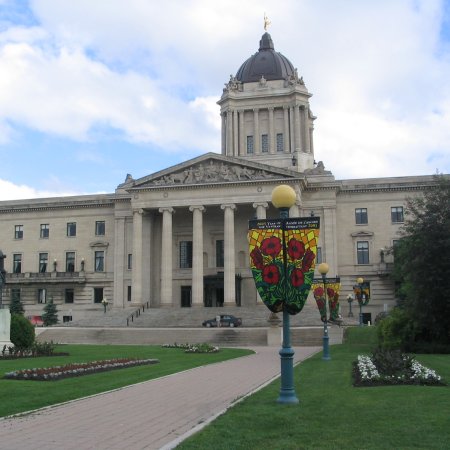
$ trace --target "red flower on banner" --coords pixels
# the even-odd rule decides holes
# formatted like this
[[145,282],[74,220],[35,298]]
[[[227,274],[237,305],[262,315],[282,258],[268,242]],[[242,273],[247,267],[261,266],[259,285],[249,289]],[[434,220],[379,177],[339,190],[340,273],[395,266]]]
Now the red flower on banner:
[[254,265],[257,269],[262,270],[264,266],[263,261],[263,257],[259,249],[255,247],[250,254],[251,257]]
[[302,271],[300,269],[296,268],[297,269],[294,269],[291,275],[291,282],[292,286],[297,287],[299,287],[303,285],[304,283],[304,275]]
[[310,270],[315,258],[315,254],[309,249],[308,250],[307,249],[303,258],[302,267],[303,271],[306,272]]
[[289,257],[293,260],[299,259],[304,255],[305,251],[305,247],[303,242],[297,240],[297,239],[294,238],[289,241],[287,250]]
[[321,287],[317,287],[317,288],[313,290],[315,291],[313,293],[315,297],[322,297],[324,293],[324,289]]
[[330,288],[327,288],[327,294],[330,299],[333,299],[335,295],[335,293],[334,289]]
[[271,256],[275,256],[279,254],[281,250],[281,243],[279,238],[272,236],[272,237],[264,239],[261,244],[261,252],[266,255]]
[[316,302],[319,309],[319,312],[323,307],[324,309],[325,304],[323,300],[322,299],[322,298],[318,299],[317,298]]
[[280,276],[280,274],[278,268],[275,264],[271,264],[266,266],[263,268],[262,277],[263,275],[263,281],[270,284],[277,284],[279,280]]

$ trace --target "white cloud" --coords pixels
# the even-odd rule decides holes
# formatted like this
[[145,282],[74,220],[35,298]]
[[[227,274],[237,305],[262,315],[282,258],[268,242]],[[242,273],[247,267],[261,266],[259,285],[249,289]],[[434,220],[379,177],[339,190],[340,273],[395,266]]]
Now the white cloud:
[[22,184],[15,184],[7,180],[0,179],[0,200],[22,199],[43,198],[62,196],[68,196],[81,194],[79,192],[59,190],[41,190]]

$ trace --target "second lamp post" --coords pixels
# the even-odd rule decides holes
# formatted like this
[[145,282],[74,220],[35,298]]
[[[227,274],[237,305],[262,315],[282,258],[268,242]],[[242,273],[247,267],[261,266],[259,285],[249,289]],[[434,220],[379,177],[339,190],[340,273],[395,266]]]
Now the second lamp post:
[[327,281],[326,276],[329,270],[329,267],[327,263],[322,263],[318,265],[318,270],[322,277],[324,293],[324,300],[325,306],[324,304],[325,312],[324,326],[323,343],[323,355],[322,360],[330,360],[331,358],[329,351],[329,341],[328,326],[327,297]]

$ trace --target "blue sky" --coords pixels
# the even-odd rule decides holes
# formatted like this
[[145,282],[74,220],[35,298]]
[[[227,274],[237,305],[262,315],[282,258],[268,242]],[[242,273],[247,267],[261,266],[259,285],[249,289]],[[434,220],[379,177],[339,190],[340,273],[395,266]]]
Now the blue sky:
[[334,1],[280,0],[276,3],[263,1],[153,0],[15,0],[0,0],[0,200],[104,192],[112,192],[128,173],[138,178],[209,151],[220,152],[220,116],[216,103],[230,74],[235,74],[242,62],[258,50],[265,11],[272,23],[270,30],[276,49],[288,57],[303,77],[311,94],[311,108],[317,119],[315,123],[315,156],[339,179],[450,173],[450,2],[435,0],[390,0]]

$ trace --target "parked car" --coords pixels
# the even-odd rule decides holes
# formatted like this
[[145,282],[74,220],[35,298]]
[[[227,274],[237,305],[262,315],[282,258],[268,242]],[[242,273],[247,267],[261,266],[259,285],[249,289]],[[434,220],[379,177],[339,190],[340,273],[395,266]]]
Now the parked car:
[[28,318],[33,325],[36,326],[43,326],[44,324],[42,317],[37,315],[33,315],[35,316],[28,316]]
[[[240,318],[236,318],[235,316],[231,315],[220,315],[220,322],[219,326],[222,327],[236,327],[242,325],[242,319]],[[217,327],[218,325],[216,318],[206,320],[201,324],[205,327]]]

